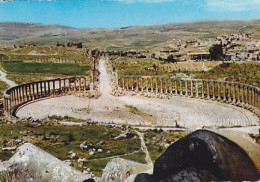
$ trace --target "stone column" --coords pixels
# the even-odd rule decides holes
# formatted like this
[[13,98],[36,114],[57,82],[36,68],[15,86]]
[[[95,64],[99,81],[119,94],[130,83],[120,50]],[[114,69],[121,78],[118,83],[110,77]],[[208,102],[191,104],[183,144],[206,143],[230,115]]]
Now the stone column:
[[168,79],[169,78],[165,77],[165,93],[168,94]]
[[202,80],[201,84],[202,82],[201,93],[201,97],[204,98],[205,97],[204,90],[204,80]]
[[185,95],[187,98],[188,94],[188,82],[189,81],[185,80]]
[[87,90],[86,85],[87,80],[85,76],[83,80],[84,82],[84,91],[86,91]]
[[191,80],[191,92],[190,96],[193,97],[193,80]]
[[48,86],[48,94],[50,97],[51,93],[50,86],[50,81],[47,82]]
[[237,105],[241,105],[241,97],[240,93],[241,89],[241,84],[238,84],[237,87]]
[[180,93],[181,97],[183,95],[182,88],[183,90],[182,85],[182,80],[179,80],[180,86]]
[[126,90],[129,91],[129,77],[126,77]]
[[160,87],[160,93],[163,93],[163,80],[161,76],[160,81],[160,85],[161,89]]
[[233,104],[236,104],[237,103],[236,98],[236,84],[235,83],[231,84],[233,85]]
[[23,85],[19,86],[20,90],[21,98],[21,103],[24,102],[24,94]]
[[38,99],[40,94],[39,91],[39,84],[40,83],[36,82],[36,98]]
[[132,91],[134,91],[134,77],[132,75]]
[[260,88],[256,88],[256,103],[258,104],[256,104],[258,109],[260,110]]
[[255,106],[256,106],[255,97],[255,89],[256,88],[252,87],[252,105]]
[[19,104],[18,103],[18,95],[17,88],[16,86],[14,90],[15,92],[14,91],[15,97],[15,105]]
[[200,97],[199,96],[198,83],[197,79],[196,81],[196,98]]
[[[71,91],[71,83],[69,79],[66,79],[64,81],[64,85],[65,87],[65,82],[68,80],[68,84],[69,82],[68,86],[68,88],[69,86],[68,91]],[[92,87],[94,87],[93,84]],[[66,90],[66,87],[65,88]],[[66,91],[65,90],[65,92],[66,92]]]
[[28,97],[28,90],[27,92],[28,88],[27,90],[27,84],[24,85],[25,93],[25,97],[27,102],[29,100]]
[[179,95],[178,94],[177,82],[176,78],[174,82],[175,82],[175,95]]
[[81,77],[78,77],[78,88],[79,86],[78,92],[81,92]]
[[248,104],[251,105],[252,105],[252,96],[251,87],[249,85],[248,90]]
[[7,109],[6,106],[6,98],[4,96],[3,105],[4,113],[6,114]]
[[125,90],[125,79],[126,78],[122,77],[122,89]]
[[19,86],[17,86],[16,89],[16,97],[17,103],[15,104],[20,104],[20,97],[19,90]]
[[150,78],[151,84],[151,92],[154,92],[153,85],[153,77]]
[[159,91],[158,84],[158,77],[156,77],[156,83],[155,81],[156,86],[155,84],[156,90],[156,95]]
[[209,88],[210,90],[209,85],[209,81],[206,82],[207,88],[207,99],[210,99],[210,91]]
[[44,83],[44,95],[46,98],[47,94],[47,90],[46,81],[42,82]]
[[245,86],[245,105],[248,105],[248,93],[249,95],[248,90],[248,86]]
[[43,92],[42,81],[39,82],[40,86],[40,92],[42,98]]
[[141,87],[141,92],[145,91],[144,90],[144,80],[142,76],[139,77],[136,77],[137,81],[136,79],[137,84],[136,82],[136,88],[137,86],[136,91],[138,92]]
[[21,101],[24,102],[25,101],[24,98],[24,90],[23,85],[20,86],[21,96]]
[[61,79],[58,80],[59,84],[59,89],[58,87],[59,91],[59,93],[60,95],[62,91],[61,80]]
[[148,86],[148,78],[146,76],[146,92],[148,92],[149,91]]
[[32,83],[32,94],[33,98],[31,99],[35,100],[35,83]]
[[225,82],[223,83],[224,93],[223,91],[224,96],[223,101],[226,101],[227,100],[226,91],[226,87],[227,83]]
[[53,95],[56,95],[56,90],[55,86],[56,80],[53,80]]
[[32,89],[31,88],[32,84],[30,82],[28,85],[29,92],[28,90],[28,100],[32,100]]
[[232,100],[231,97],[232,99],[231,88],[231,83],[228,83],[228,102],[230,102],[231,104]]
[[217,84],[218,88],[218,99],[220,102],[221,98],[220,87],[220,82],[218,80]]
[[15,99],[16,97],[15,101],[15,105],[19,104],[19,100],[17,99],[19,99],[18,90],[16,86],[15,89]]
[[170,92],[171,96],[173,93],[173,89],[172,78],[170,78]]
[[19,91],[20,103],[24,102],[23,101],[23,93],[22,86],[19,86]]
[[13,94],[11,90],[10,93],[10,100],[9,98],[10,102],[10,108],[12,108],[13,99],[11,98],[13,98]]
[[77,90],[77,78],[75,78],[74,81],[74,86],[73,91],[76,92]]

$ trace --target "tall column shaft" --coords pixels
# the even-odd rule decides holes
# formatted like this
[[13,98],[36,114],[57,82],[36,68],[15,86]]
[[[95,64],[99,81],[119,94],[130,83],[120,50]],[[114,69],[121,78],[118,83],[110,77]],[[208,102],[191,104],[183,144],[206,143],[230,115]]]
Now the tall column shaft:
[[232,98],[231,91],[231,84],[229,82],[228,87],[228,101],[231,102],[232,101],[231,98]]
[[204,87],[204,83],[205,83],[203,79],[202,81],[202,86],[201,88],[202,98],[206,97],[205,96]]
[[206,82],[207,88],[207,98],[210,99],[210,91],[209,88],[210,90],[209,85],[209,81]]
[[217,84],[218,88],[218,100],[221,100],[220,85],[219,81]]
[[191,97],[193,97],[193,80],[191,80],[191,89],[190,87],[191,91],[191,95],[190,93]]
[[197,79],[196,81],[196,95],[197,99],[199,96],[198,83]]
[[188,96],[188,82],[189,81],[185,80],[185,95]]

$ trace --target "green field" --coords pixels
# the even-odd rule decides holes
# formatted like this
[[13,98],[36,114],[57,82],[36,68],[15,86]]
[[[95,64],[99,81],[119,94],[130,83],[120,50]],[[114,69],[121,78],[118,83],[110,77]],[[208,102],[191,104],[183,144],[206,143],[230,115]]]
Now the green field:
[[34,63],[14,62],[3,62],[2,65],[5,70],[10,73],[34,73],[47,74],[45,73],[52,74],[72,75],[86,75],[90,68],[89,66],[85,66],[76,64],[60,63]]

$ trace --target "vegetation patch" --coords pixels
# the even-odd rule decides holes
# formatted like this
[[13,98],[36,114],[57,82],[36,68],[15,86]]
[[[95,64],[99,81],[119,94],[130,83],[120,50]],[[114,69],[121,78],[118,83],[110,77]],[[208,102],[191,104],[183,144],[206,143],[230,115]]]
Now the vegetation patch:
[[260,63],[223,63],[206,72],[201,72],[196,74],[195,78],[208,79],[212,79],[216,80],[220,79],[224,79],[227,81],[231,81],[235,82],[244,83],[257,86],[260,87]]
[[[113,157],[132,153],[140,150],[140,141],[137,135],[133,131],[133,136],[129,138],[114,138],[126,131],[118,128],[113,128],[105,126],[93,125],[76,126],[78,125],[68,126],[52,123],[42,125],[27,123],[16,123],[15,125],[11,124],[1,124],[0,141],[0,160],[8,160],[13,155],[14,151],[4,151],[3,148],[10,147],[16,143],[19,147],[24,141],[29,142],[37,146],[56,157],[62,160],[69,160],[72,164],[72,166],[80,170],[83,168],[89,168],[100,175],[106,162]],[[78,163],[78,159],[83,159],[86,161],[83,165]],[[97,162],[100,165],[96,165]]]
[[3,94],[6,89],[8,89],[8,87],[9,87],[7,83],[2,81],[1,79],[0,82],[0,98],[3,98]]
[[135,152],[131,154],[122,156],[121,158],[127,159],[133,161],[140,163],[146,164],[144,163],[146,163],[145,158],[145,153],[141,150],[137,151],[139,152]]
[[158,120],[157,119],[155,116],[151,115],[139,110],[139,109],[131,105],[125,105],[125,106],[129,111],[130,112],[132,113],[140,116],[146,120],[151,122],[154,123]]
[[31,82],[40,81],[51,79],[58,78],[67,77],[63,75],[53,74],[30,74],[14,73],[7,73],[7,77],[8,79],[13,81],[17,84],[20,85],[18,84],[23,84]]
[[53,74],[72,75],[86,75],[90,68],[89,66],[80,65],[76,64],[60,63],[34,63],[14,62],[3,62],[2,65],[4,69],[8,72],[15,73],[40,73],[47,74],[45,73]]
[[189,133],[185,132],[168,131],[164,131],[155,129],[156,130],[149,130],[145,132],[144,136],[146,145],[149,152],[151,158],[153,162],[159,157],[161,156],[161,155],[167,148],[170,144],[187,135]]

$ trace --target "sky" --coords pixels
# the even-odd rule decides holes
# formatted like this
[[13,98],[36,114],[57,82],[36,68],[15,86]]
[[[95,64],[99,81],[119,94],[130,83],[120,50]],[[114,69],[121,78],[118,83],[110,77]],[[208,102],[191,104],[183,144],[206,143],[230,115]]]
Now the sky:
[[140,25],[148,25],[172,23],[197,21],[206,20],[243,20],[260,19],[260,0],[58,0],[54,1],[50,0],[32,1],[17,0],[12,2],[8,2],[0,0],[0,22],[12,21],[15,22],[23,22],[49,24],[56,24],[80,28],[115,28]]

